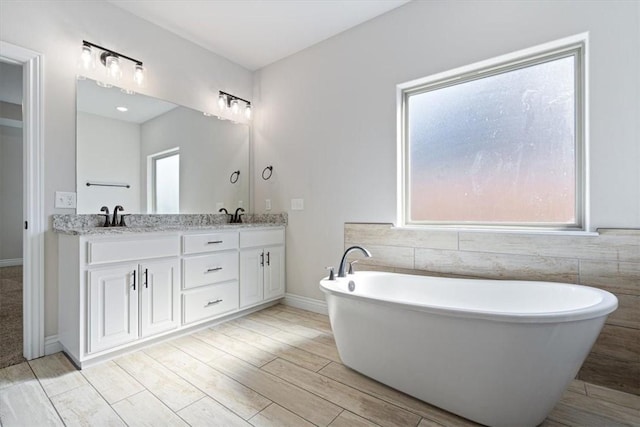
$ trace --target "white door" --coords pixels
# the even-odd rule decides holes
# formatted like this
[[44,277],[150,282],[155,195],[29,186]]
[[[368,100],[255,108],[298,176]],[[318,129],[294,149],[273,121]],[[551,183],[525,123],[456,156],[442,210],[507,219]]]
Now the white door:
[[[138,339],[138,294],[140,287],[137,264],[130,264],[124,266],[106,269],[89,271],[89,283],[88,292],[89,310],[88,314],[89,326],[89,345],[88,352],[93,353],[120,345]],[[64,304],[59,309],[64,310]]]
[[144,337],[177,328],[180,321],[179,308],[179,259],[173,259],[164,261],[148,262],[141,265],[140,272],[141,314],[140,318],[141,324],[141,336]]
[[266,300],[284,296],[285,290],[285,265],[284,246],[265,248],[264,290],[264,299]]
[[263,300],[263,281],[264,259],[264,253],[262,249],[247,249],[240,252],[240,308],[245,307],[259,302]]

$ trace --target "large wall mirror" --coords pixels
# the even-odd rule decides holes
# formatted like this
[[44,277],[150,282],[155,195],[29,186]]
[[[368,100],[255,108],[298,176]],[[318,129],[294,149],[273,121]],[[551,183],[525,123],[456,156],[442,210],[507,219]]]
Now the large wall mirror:
[[161,100],[136,93],[128,93],[115,86],[108,87],[91,79],[79,79],[77,83],[77,214],[99,213],[101,206],[123,205],[126,213],[215,213],[223,206],[230,211],[242,207],[248,210],[249,192],[249,125],[235,123]]

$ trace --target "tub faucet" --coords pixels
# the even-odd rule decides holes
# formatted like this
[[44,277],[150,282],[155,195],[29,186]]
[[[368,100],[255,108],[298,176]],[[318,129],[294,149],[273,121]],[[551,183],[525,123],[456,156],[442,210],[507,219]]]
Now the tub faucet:
[[349,253],[355,250],[359,250],[367,257],[371,257],[371,253],[363,247],[359,246],[352,246],[347,249],[344,253],[340,263],[338,273],[338,277],[346,277],[347,257]]

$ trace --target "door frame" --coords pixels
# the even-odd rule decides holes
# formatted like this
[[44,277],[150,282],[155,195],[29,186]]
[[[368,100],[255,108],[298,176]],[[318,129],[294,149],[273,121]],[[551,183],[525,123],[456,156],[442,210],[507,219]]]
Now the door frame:
[[0,56],[5,60],[21,65],[23,70],[23,212],[26,226],[23,235],[23,356],[28,360],[43,356],[45,352],[44,325],[44,235],[46,231],[46,224],[44,210],[44,161],[43,132],[44,128],[43,117],[43,54],[2,41],[0,41]]

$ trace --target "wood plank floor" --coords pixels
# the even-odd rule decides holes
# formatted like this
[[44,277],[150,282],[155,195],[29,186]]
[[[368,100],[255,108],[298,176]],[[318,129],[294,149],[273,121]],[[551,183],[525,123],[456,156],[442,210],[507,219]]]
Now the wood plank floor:
[[[341,364],[326,316],[282,305],[278,305],[245,317],[132,353],[81,371],[76,370],[62,353],[0,369],[0,419],[2,426],[90,425],[169,426],[415,426],[472,426],[476,424],[403,394],[350,370]],[[542,426],[605,426],[640,425],[640,397],[575,380]]]

